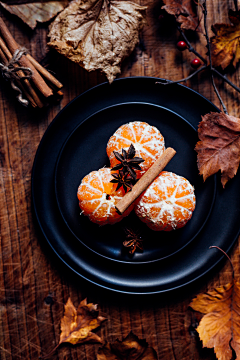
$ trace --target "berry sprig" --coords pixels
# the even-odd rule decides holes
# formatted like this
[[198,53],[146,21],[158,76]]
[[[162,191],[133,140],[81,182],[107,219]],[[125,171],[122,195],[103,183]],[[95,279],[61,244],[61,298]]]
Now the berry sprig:
[[[216,75],[233,88],[240,93],[240,88],[233,83],[228,79],[226,75],[224,75],[215,68],[212,63],[210,43],[207,26],[207,13],[206,0],[201,3],[201,7],[203,14],[204,18],[204,22],[205,36],[207,44],[208,52],[208,59],[205,58],[195,50],[187,38],[183,30],[178,25],[178,29],[183,39],[177,43],[177,48],[181,51],[187,50],[193,53],[198,58],[194,58],[191,62],[191,68],[197,69],[193,73],[182,79],[175,81],[167,80],[163,81],[165,82],[159,81],[155,83],[165,85],[184,82],[192,78],[199,73],[204,70],[209,70],[212,84],[215,92],[222,106],[224,114],[228,114],[226,107],[217,89],[214,79],[214,75]],[[237,12],[238,10],[237,0],[234,0],[235,8]]]
[[[188,47],[188,46],[186,42],[182,40],[178,42],[177,45],[178,50],[183,51],[189,48]],[[203,64],[201,62],[198,58],[194,58],[191,62],[192,69],[193,68],[195,69],[200,68],[198,67]]]

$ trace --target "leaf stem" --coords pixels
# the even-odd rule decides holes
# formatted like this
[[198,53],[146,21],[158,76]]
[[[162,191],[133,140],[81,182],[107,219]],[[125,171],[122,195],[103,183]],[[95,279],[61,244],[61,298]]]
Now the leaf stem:
[[227,253],[219,247],[217,246],[210,246],[209,249],[215,248],[221,251],[228,259],[231,265],[232,269],[232,274],[234,280],[234,268],[231,260]]
[[222,106],[224,113],[228,115],[228,112],[226,107],[217,89],[214,79],[213,74],[213,70],[211,52],[210,43],[207,26],[207,11],[206,0],[205,0],[202,5],[203,7],[204,21],[205,35],[207,43],[208,53],[209,58],[210,66],[211,79],[214,90]]

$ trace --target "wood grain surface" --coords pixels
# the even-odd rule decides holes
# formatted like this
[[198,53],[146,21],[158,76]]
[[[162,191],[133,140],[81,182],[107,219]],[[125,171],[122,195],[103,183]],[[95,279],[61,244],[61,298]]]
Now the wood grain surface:
[[[36,359],[47,353],[58,343],[60,335],[60,320],[63,315],[64,307],[69,295],[76,307],[82,299],[87,297],[88,301],[98,304],[101,315],[109,318],[96,333],[108,341],[122,339],[131,330],[141,338],[146,338],[147,342],[156,350],[160,360],[213,360],[215,356],[212,349],[203,349],[195,329],[200,317],[189,309],[188,305],[193,297],[198,293],[227,282],[231,279],[231,267],[226,261],[206,278],[174,296],[160,296],[129,299],[101,289],[88,283],[67,270],[61,262],[54,257],[36,229],[33,218],[31,206],[31,172],[35,154],[40,141],[45,131],[58,112],[72,99],[93,86],[106,81],[105,77],[99,72],[89,73],[52,50],[47,49],[47,25],[39,24],[34,31],[15,17],[1,9],[0,13],[18,43],[28,48],[31,54],[49,68],[64,85],[64,96],[61,102],[39,110],[27,109],[18,104],[8,83],[1,78],[0,83],[0,171],[1,193],[0,216],[1,231],[0,248],[0,360]],[[140,42],[130,57],[123,62],[121,77],[139,75],[160,77],[175,80],[186,76],[191,72],[190,63],[194,56],[186,51],[180,53],[176,48],[176,44],[180,37],[170,16],[164,22],[158,19],[161,9],[161,0],[140,0],[141,5],[148,5],[147,15],[148,25],[144,27],[140,37]],[[50,359],[95,360],[98,345],[88,344],[75,346],[62,345]],[[207,0],[209,26],[216,22],[228,22],[228,9],[234,8],[233,0]],[[218,106],[220,105],[211,85],[209,77],[205,72],[187,82],[188,86],[202,94]],[[216,83],[231,115],[240,116],[239,94],[217,78]],[[240,277],[239,252],[239,243],[236,243],[230,254],[236,273],[236,277]],[[206,52],[203,35],[190,34],[191,40],[203,56]],[[238,65],[236,71],[230,72],[229,78],[239,86],[240,69]]]

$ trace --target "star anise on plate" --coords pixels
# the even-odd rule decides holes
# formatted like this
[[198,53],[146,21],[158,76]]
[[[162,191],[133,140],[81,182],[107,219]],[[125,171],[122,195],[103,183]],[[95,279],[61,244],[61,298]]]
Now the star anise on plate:
[[113,179],[109,182],[113,183],[117,183],[118,184],[116,190],[117,191],[122,185],[124,190],[126,193],[127,191],[127,190],[132,188],[135,182],[133,178],[128,173],[124,173],[124,172],[125,171],[121,170],[117,173],[113,173],[112,175],[114,179]]
[[113,167],[112,170],[118,170],[122,169],[125,175],[125,173],[129,173],[136,182],[136,173],[134,169],[141,170],[141,167],[138,165],[143,162],[144,162],[144,159],[135,156],[136,152],[134,147],[132,143],[128,150],[122,149],[122,155],[114,150],[113,152],[116,158],[120,163]]
[[123,246],[127,248],[130,255],[134,254],[137,249],[142,252],[143,252],[143,240],[138,232],[134,232],[132,229],[126,228],[125,227],[126,239],[123,243]]

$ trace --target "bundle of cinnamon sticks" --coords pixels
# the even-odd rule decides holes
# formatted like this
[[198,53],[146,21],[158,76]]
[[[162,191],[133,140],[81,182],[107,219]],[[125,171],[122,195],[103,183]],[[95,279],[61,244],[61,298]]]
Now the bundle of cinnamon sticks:
[[[19,68],[16,72],[17,76],[15,76],[14,83],[20,90],[27,101],[25,101],[35,108],[37,107],[41,108],[47,104],[52,98],[60,98],[63,94],[60,90],[63,86],[58,80],[43,67],[28,53],[23,52],[23,53],[17,61],[11,65],[15,68]],[[21,47],[14,39],[1,17],[0,18],[0,62],[7,67],[9,62]],[[23,69],[27,69],[32,75],[27,76],[27,72]]]

